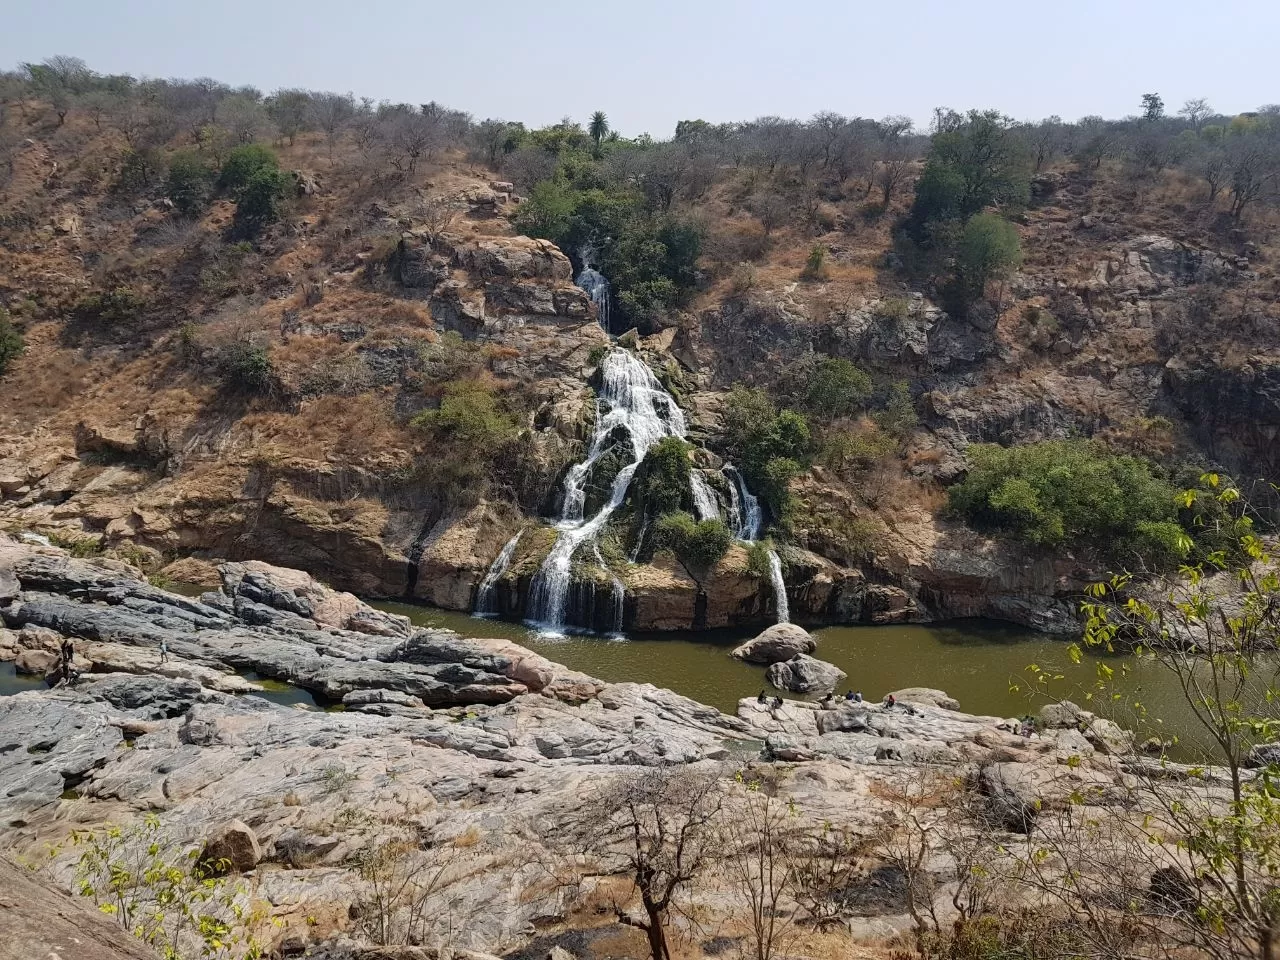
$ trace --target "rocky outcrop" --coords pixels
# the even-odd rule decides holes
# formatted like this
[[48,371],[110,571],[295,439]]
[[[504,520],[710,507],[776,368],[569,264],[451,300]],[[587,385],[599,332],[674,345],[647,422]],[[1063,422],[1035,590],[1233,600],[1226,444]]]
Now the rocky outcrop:
[[834,690],[839,683],[847,677],[846,673],[834,665],[799,652],[789,660],[772,663],[766,671],[766,678],[776,688],[799,693],[828,693]]
[[196,861],[211,875],[219,875],[230,871],[246,872],[256,867],[262,857],[261,849],[254,831],[242,821],[234,819],[216,829],[216,833],[206,843]]
[[158,960],[158,954],[124,930],[114,918],[105,915],[85,901],[78,901],[26,868],[0,857],[0,930],[0,958],[7,960],[72,960]]

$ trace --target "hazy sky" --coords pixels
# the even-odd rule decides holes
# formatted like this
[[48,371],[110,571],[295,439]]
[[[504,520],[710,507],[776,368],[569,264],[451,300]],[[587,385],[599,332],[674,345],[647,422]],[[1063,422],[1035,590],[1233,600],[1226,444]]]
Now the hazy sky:
[[863,1],[849,0],[640,0],[630,3],[547,0],[402,0],[394,3],[334,0],[3,0],[0,67],[61,53],[82,57],[94,70],[152,76],[208,76],[265,90],[294,85],[415,103],[433,100],[483,116],[543,124],[603,109],[621,132],[669,136],[678,119],[736,120],[771,114],[804,118],[820,110],[875,117],[901,112],[925,123],[934,106],[997,107],[1022,120],[1057,114],[1069,119],[1093,113],[1116,117],[1136,112],[1142,92],[1159,91],[1172,112],[1188,97],[1205,96],[1222,112],[1237,112],[1280,100],[1279,0],[1076,0],[1070,3],[992,0]]

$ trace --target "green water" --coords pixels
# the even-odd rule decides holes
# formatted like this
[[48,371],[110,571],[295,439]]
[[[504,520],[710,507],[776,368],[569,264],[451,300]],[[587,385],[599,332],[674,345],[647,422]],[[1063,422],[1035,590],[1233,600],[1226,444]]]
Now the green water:
[[316,697],[312,692],[287,682],[261,676],[253,671],[248,671],[240,675],[245,679],[261,686],[263,691],[249,694],[285,706],[300,705],[308,709],[320,709]]
[[[945,690],[969,713],[1010,717],[1032,712],[1049,700],[1071,699],[1136,731],[1139,735],[1181,740],[1180,755],[1189,756],[1205,739],[1173,676],[1155,663],[1132,656],[1085,656],[1079,665],[1071,661],[1065,641],[997,622],[975,620],[926,625],[828,627],[814,631],[820,643],[816,655],[849,674],[841,689],[859,689],[868,700],[878,700],[891,691],[917,685]],[[415,624],[448,628],[471,637],[500,637],[516,641],[560,663],[605,680],[651,682],[733,714],[739,699],[768,689],[764,668],[731,659],[728,652],[752,632],[679,632],[631,636],[624,641],[584,635],[560,640],[545,639],[521,625],[401,603],[379,602],[375,607],[407,615]],[[1276,683],[1279,657],[1255,680],[1259,703],[1266,685]],[[1115,672],[1106,694],[1098,690],[1099,663]],[[1061,680],[1038,686],[1028,667],[1034,665]]]
[[9,661],[0,662],[0,696],[12,695],[28,690],[37,690],[48,689],[42,677],[25,675],[18,675],[15,670],[13,662]]

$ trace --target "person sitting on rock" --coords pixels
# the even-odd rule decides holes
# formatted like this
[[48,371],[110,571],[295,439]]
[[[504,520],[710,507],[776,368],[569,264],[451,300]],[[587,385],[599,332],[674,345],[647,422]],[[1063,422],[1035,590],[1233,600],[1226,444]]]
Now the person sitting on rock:
[[893,694],[889,694],[884,701],[884,707],[887,709],[893,709],[897,704],[896,698]]
[[848,701],[855,701],[855,692],[851,689],[846,692],[844,700]]
[[779,696],[775,696],[772,703],[772,707],[775,709],[781,708],[783,705],[783,699]]
[[829,707],[831,704],[834,697],[834,692],[829,692],[827,695],[820,699],[820,703],[825,707]]
[[862,694],[860,690],[855,692],[852,699],[858,703],[862,703],[864,699]]
[[762,688],[758,695],[757,699],[757,703],[762,705],[767,703],[768,701],[765,690]]

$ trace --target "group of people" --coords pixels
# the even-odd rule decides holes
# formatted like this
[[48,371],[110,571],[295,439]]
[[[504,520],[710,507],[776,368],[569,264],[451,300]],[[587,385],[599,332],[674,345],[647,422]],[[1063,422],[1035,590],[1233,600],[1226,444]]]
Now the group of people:
[[59,677],[58,686],[70,686],[79,678],[79,671],[74,665],[74,646],[71,638],[64,638],[60,646],[59,655]]
[[[761,705],[767,705],[772,709],[780,708],[783,704],[781,696],[776,696],[771,699],[767,696],[765,689],[761,689],[757,698],[757,703]],[[864,698],[862,692],[849,689],[843,697],[844,702],[857,703],[864,703]],[[819,702],[824,709],[829,709],[838,699],[834,691],[821,698]],[[893,693],[887,695],[881,705],[886,709],[891,710],[896,708],[898,703]],[[904,706],[908,713],[915,714],[915,709],[908,704]]]

